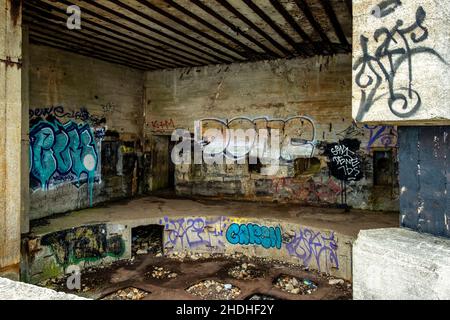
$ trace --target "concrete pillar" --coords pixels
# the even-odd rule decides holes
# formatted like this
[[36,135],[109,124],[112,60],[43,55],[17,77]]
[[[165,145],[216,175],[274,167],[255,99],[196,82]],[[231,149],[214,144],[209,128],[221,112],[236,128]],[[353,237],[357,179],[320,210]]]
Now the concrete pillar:
[[21,192],[22,170],[21,160],[22,108],[21,76],[22,58],[22,28],[21,24],[22,7],[21,0],[0,0],[0,276],[12,278],[17,278],[19,274],[20,250]]
[[450,22],[450,1],[401,1],[353,0],[353,116],[356,121],[375,125],[395,125],[399,127],[400,206],[400,226],[413,229],[393,229],[361,231],[353,248],[353,287],[355,299],[450,299],[450,238],[449,218],[450,196],[448,192],[450,143],[450,116],[448,83],[450,79],[450,50],[448,43],[450,32],[446,27]]
[[29,198],[30,194],[29,183],[29,175],[27,174],[29,171],[29,144],[30,146],[29,137],[29,68],[30,64],[29,49],[29,31],[28,26],[23,26],[22,31],[22,110],[22,151],[21,172],[22,172],[21,179],[21,196],[22,200],[21,205],[21,233],[24,234],[29,232]]
[[404,228],[392,228],[388,229],[362,230],[353,246],[353,299],[358,300],[446,300],[450,299],[450,239],[436,237],[427,234],[423,234]]

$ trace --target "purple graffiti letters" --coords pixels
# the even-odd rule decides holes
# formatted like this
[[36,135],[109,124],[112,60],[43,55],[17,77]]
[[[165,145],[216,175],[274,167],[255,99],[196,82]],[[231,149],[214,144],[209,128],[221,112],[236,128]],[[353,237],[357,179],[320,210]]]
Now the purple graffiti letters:
[[312,260],[316,262],[319,271],[323,271],[328,272],[333,267],[339,269],[339,265],[337,253],[337,249],[338,247],[334,232],[331,232],[330,235],[324,235],[319,231],[315,231],[306,228],[302,229],[300,229],[286,246],[289,254],[298,258],[304,266],[309,266]]
[[218,217],[213,219],[199,218],[185,218],[171,219],[164,216],[164,220],[160,220],[160,224],[165,226],[165,230],[167,233],[167,240],[164,245],[166,249],[170,250],[176,247],[183,249],[190,249],[202,246],[213,249],[219,247],[223,247],[224,245],[221,239],[223,235],[223,229],[225,226],[225,217]]
[[367,148],[369,150],[376,145],[381,145],[386,148],[391,147],[397,147],[397,142],[398,136],[396,127],[390,126],[373,126],[365,125],[364,128],[370,131],[370,136]]

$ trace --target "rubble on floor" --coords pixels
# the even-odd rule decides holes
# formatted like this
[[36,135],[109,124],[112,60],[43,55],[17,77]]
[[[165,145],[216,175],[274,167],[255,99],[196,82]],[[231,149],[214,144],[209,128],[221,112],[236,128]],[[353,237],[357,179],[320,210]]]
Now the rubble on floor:
[[174,252],[170,252],[165,255],[167,258],[174,259],[179,261],[190,260],[197,261],[195,260],[208,259],[212,257],[213,256],[209,253],[193,252],[186,251],[184,252],[172,251]]
[[163,268],[164,267],[157,267],[155,266],[151,272],[147,272],[146,271],[145,276],[154,278],[159,279],[163,279],[168,278],[170,279],[175,278],[177,277],[177,273],[171,271]]
[[[352,287],[350,282],[298,265],[260,257],[249,257],[239,254],[201,253],[192,254],[188,253],[172,253],[173,259],[166,256],[158,257],[150,254],[144,255],[138,255],[129,260],[121,260],[105,265],[94,265],[81,270],[81,290],[69,289],[67,285],[68,275],[48,280],[40,284],[63,292],[74,293],[85,298],[100,299],[122,288],[139,288],[150,293],[145,299],[225,299],[243,299],[262,300],[279,299],[286,300],[323,299],[347,300],[352,298]],[[127,294],[115,298],[120,299],[125,298]],[[260,276],[252,272],[261,272]],[[320,286],[320,290],[315,289]]]
[[209,300],[232,300],[239,296],[241,292],[241,290],[231,284],[226,284],[213,280],[204,280],[186,289],[187,292],[198,297],[202,299]]
[[317,285],[310,280],[306,279],[299,279],[299,278],[287,275],[280,275],[275,281],[275,286],[283,291],[293,294],[299,294],[301,295],[310,294],[317,289]]
[[261,294],[255,294],[253,295],[246,300],[278,300],[278,299],[272,296]]
[[149,293],[145,291],[133,287],[129,287],[129,288],[122,289],[110,294],[100,300],[141,300],[146,297]]
[[342,279],[330,279],[329,282],[330,285],[342,285],[346,282]]
[[258,278],[263,276],[263,272],[257,268],[255,264],[249,263],[243,263],[229,269],[228,274],[232,277],[236,279],[241,279],[248,280]]

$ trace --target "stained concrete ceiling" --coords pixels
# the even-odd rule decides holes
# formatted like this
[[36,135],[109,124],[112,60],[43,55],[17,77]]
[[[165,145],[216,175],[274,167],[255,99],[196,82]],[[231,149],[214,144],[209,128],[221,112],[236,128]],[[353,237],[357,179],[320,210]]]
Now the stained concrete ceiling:
[[[328,55],[351,52],[352,19],[351,0],[148,0],[86,0],[82,1],[52,0],[25,0],[24,5],[24,23],[29,25],[31,43],[49,46],[144,70],[151,70],[225,63],[296,57],[307,57],[315,55]],[[81,10],[81,30],[69,30],[65,24],[69,15],[66,12],[68,5],[78,5]]]

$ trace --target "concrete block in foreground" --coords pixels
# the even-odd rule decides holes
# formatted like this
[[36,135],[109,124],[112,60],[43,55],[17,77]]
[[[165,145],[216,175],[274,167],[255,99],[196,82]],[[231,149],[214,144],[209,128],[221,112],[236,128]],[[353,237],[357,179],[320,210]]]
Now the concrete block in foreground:
[[436,237],[428,234],[422,234],[408,229],[390,228],[384,229],[364,230],[360,232],[353,248],[353,297],[357,300],[369,299],[384,300],[427,300],[450,299],[450,239]]
[[14,281],[4,278],[0,278],[0,301],[3,300],[90,300],[75,295],[59,292],[49,289],[40,287],[22,282]]

